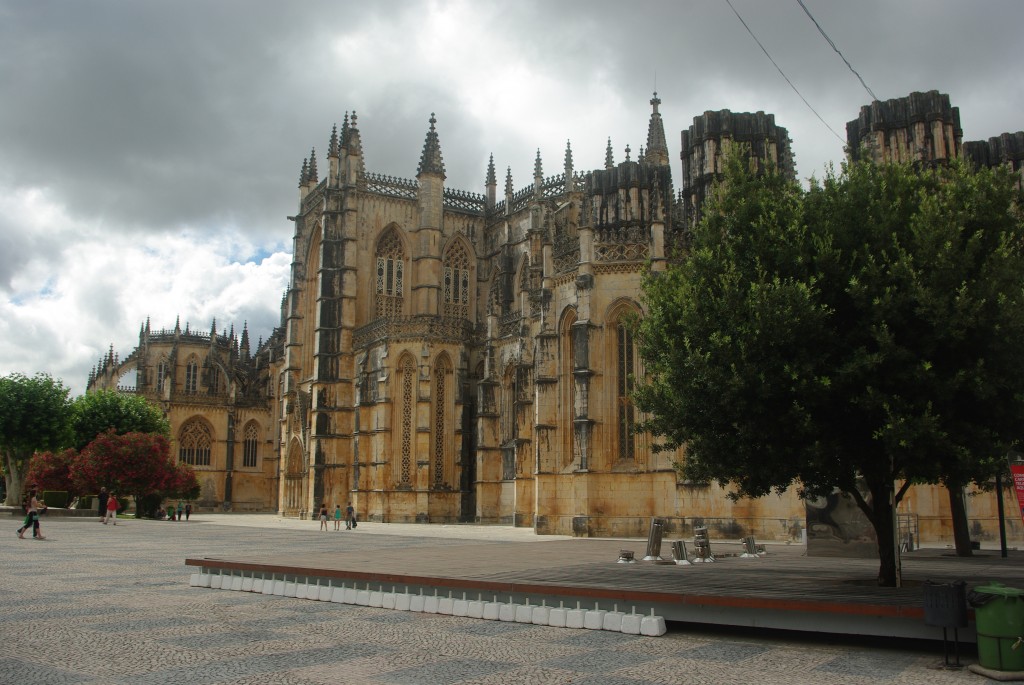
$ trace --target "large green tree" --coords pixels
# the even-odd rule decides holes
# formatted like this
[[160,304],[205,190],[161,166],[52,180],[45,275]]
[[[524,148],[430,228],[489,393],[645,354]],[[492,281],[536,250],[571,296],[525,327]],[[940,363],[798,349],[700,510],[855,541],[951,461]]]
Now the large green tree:
[[170,437],[170,425],[160,408],[151,403],[142,395],[118,392],[111,390],[91,391],[74,399],[72,406],[76,449],[82,450],[98,436],[111,430],[120,435],[131,432],[154,433]]
[[879,583],[891,586],[896,580],[892,511],[911,483],[942,482],[958,494],[967,482],[987,480],[1019,433],[1024,407],[1024,367],[1017,362],[1016,345],[1024,334],[1024,218],[1009,175],[999,171],[973,172],[958,164],[931,172],[898,165],[852,164],[805,190],[773,173],[753,177],[739,158],[728,161],[725,179],[705,209],[705,218],[693,233],[689,255],[665,272],[648,278],[643,291],[649,312],[639,327],[640,349],[651,378],[638,389],[637,406],[653,414],[645,427],[675,446],[686,445],[683,471],[691,479],[731,484],[738,496],[759,496],[797,484],[806,495],[822,495],[836,488],[850,495],[873,524],[879,544]]
[[70,403],[68,399],[69,391],[60,380],[45,374],[37,374],[30,378],[17,373],[0,378],[0,451],[3,457],[3,466],[6,488],[6,504],[13,505],[19,503],[24,484],[24,471],[33,453],[38,450],[54,450],[67,446],[72,440]]

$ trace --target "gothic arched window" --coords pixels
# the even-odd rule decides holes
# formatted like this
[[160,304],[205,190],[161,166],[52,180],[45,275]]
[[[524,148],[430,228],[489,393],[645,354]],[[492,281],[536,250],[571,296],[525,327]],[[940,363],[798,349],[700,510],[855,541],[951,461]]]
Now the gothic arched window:
[[620,459],[635,459],[635,419],[632,398],[636,368],[635,359],[635,349],[632,332],[626,324],[620,321],[617,326],[617,354],[618,360],[616,378],[617,395],[618,455]]
[[451,486],[454,467],[452,461],[452,428],[454,421],[454,395],[452,385],[452,369],[447,357],[442,356],[434,366],[434,392],[432,448],[433,452],[431,484],[436,488],[446,488]]
[[615,364],[614,382],[617,458],[621,460],[635,460],[637,456],[636,412],[632,397],[635,387],[635,379],[643,374],[629,317],[635,313],[634,309],[624,307],[611,318],[611,329],[615,336],[614,344]]
[[199,369],[198,363],[194,359],[190,359],[185,368],[185,393],[197,393]]
[[376,252],[376,303],[375,312],[377,316],[400,316],[403,312],[405,256],[401,240],[396,230],[392,229],[385,233],[378,244]]
[[182,427],[179,433],[179,462],[197,466],[210,466],[212,440],[211,431],[205,423],[198,419],[193,419],[186,422]]
[[162,360],[158,363],[157,370],[157,379],[156,386],[158,392],[163,392],[164,390],[168,372],[168,364],[166,360]]
[[417,378],[416,364],[411,356],[407,355],[401,360],[398,380],[401,394],[400,429],[400,452],[398,485],[403,488],[412,486],[413,444],[415,429],[415,386]]
[[459,240],[454,240],[444,254],[444,275],[443,286],[444,312],[445,316],[459,318],[469,318],[470,292],[470,263],[468,254],[464,244]]
[[258,456],[259,432],[258,424],[254,421],[250,421],[245,428],[243,438],[243,467],[256,467]]
[[562,323],[560,333],[560,368],[559,381],[561,386],[560,399],[561,424],[564,432],[562,444],[563,450],[562,466],[566,466],[575,460],[578,450],[575,438],[575,423],[576,413],[575,409],[576,395],[575,364],[575,349],[573,324],[577,321],[576,311],[571,309],[565,313]]

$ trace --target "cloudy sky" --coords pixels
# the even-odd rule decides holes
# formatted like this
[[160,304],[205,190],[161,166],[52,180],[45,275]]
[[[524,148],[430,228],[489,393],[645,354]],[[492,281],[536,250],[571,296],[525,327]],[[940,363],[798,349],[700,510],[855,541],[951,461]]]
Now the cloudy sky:
[[[829,161],[840,162],[845,126],[871,98],[794,0],[730,0],[737,11],[821,119],[793,91],[723,0],[362,2],[0,0],[0,374],[45,372],[61,377],[74,394],[83,392],[90,369],[111,344],[123,356],[129,353],[147,316],[154,328],[173,327],[176,317],[203,331],[247,324],[254,343],[276,326],[290,262],[291,230],[301,163],[315,147],[322,172],[331,126],[357,110],[368,170],[413,179],[431,112],[435,112],[449,185],[482,193],[488,155],[493,153],[501,177],[510,166],[517,190],[531,181],[536,150],[540,149],[547,175],[559,172],[567,139],[571,142],[577,169],[600,168],[609,136],[619,162],[628,143],[635,153],[645,143],[651,91],[658,89],[676,177],[679,173],[679,134],[704,110],[767,111],[791,132],[799,176],[821,175]],[[1020,27],[1024,25],[1024,3],[1019,0],[803,0],[807,8],[880,100],[937,88],[959,106],[965,141],[1024,129],[1024,81],[1020,69]]]

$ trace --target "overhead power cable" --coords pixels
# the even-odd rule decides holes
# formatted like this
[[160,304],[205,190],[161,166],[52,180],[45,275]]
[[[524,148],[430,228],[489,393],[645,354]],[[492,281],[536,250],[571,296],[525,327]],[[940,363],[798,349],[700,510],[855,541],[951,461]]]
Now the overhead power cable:
[[832,48],[840,57],[852,73],[855,75],[874,102],[879,99],[868,86],[863,79],[841,52],[830,37],[826,33],[818,22],[810,12],[802,0],[796,0],[805,13],[815,25],[821,35]]
[[746,23],[732,4],[730,0],[725,0],[741,23],[785,80],[804,103],[822,123],[842,144],[846,144],[845,139],[838,134],[820,115],[800,92],[771,56],[761,42]]

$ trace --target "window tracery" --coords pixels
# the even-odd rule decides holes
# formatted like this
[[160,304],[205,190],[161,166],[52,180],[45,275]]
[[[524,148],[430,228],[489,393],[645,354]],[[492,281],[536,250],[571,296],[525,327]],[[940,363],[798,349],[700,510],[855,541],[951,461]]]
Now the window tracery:
[[470,281],[469,258],[464,244],[457,239],[445,252],[444,261],[444,274],[443,291],[445,316],[459,318],[469,318],[469,297]]
[[199,368],[197,363],[194,359],[190,359],[186,365],[185,374],[185,393],[196,394],[198,385]]
[[634,460],[636,456],[635,413],[632,399],[632,395],[638,370],[636,351],[632,331],[628,324],[620,318],[616,324],[616,353],[617,357],[616,376],[616,401],[618,440],[618,459],[623,460]]
[[448,427],[452,422],[445,420],[449,412],[450,380],[451,374],[450,367],[446,359],[442,357],[435,366],[434,390],[433,461],[433,487],[438,488],[448,487],[451,482],[449,459],[449,449],[450,435]]
[[410,356],[405,356],[402,362],[400,377],[402,397],[400,465],[399,486],[411,487],[412,461],[413,419],[414,411],[416,368],[414,361]]
[[256,467],[258,456],[259,432],[258,425],[254,420],[247,424],[244,432],[243,445],[243,467],[252,468]]
[[376,305],[375,312],[378,317],[389,317],[400,316],[403,311],[405,257],[401,240],[396,231],[392,228],[382,238],[378,244],[376,255]]
[[212,435],[210,430],[204,422],[198,419],[193,419],[186,422],[182,427],[179,434],[179,462],[196,466],[209,466],[212,446]]
[[168,370],[168,365],[166,360],[162,360],[158,363],[157,370],[157,391],[160,392],[164,391]]

